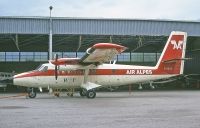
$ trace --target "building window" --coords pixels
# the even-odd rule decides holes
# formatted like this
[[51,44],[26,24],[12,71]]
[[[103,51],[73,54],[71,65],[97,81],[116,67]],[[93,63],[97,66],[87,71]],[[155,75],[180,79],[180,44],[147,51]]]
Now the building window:
[[0,62],[5,62],[5,52],[0,52]]
[[79,58],[81,58],[87,53],[83,52],[77,52],[77,57]]
[[118,61],[121,61],[130,62],[130,53],[120,53],[122,54],[118,55]]
[[156,62],[156,53],[144,53],[144,62]]
[[42,62],[43,61],[47,61],[48,59],[48,53],[46,52],[35,52],[34,55],[34,61]]
[[63,56],[62,52],[53,52],[52,55],[53,53],[53,58],[51,59],[54,59],[56,53],[58,56],[58,58],[62,58]]
[[63,52],[63,57],[66,58],[76,58],[76,52]]
[[6,52],[6,61],[9,62],[18,62],[19,60],[19,52]]
[[34,61],[34,53],[32,52],[21,52],[20,55],[20,61],[24,62],[27,61]]
[[131,53],[131,61],[134,62],[143,62],[144,58],[143,53]]

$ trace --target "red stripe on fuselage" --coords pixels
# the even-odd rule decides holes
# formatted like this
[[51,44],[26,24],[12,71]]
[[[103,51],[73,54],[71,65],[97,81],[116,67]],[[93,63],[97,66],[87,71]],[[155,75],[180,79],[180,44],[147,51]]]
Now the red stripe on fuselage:
[[[151,69],[90,69],[89,75],[169,75],[169,73],[163,72],[159,71],[161,70]],[[33,71],[16,75],[15,78],[31,77],[38,76],[53,76],[55,75],[55,71],[53,70],[49,70],[45,72],[37,71]],[[77,76],[84,75],[84,70],[72,70],[70,71],[58,71],[58,75],[61,76]]]

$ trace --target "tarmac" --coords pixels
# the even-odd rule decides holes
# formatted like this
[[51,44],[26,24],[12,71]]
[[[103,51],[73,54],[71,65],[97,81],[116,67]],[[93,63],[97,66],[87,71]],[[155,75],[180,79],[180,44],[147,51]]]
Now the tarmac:
[[35,99],[29,99],[24,96],[14,97],[14,96],[19,94],[0,94],[0,128],[200,128],[200,91],[139,91],[137,92],[132,92],[129,96],[129,92],[97,92],[97,97],[94,99],[89,99],[80,97],[78,93],[73,97],[69,97],[63,92],[59,98],[53,96],[46,93],[39,93]]

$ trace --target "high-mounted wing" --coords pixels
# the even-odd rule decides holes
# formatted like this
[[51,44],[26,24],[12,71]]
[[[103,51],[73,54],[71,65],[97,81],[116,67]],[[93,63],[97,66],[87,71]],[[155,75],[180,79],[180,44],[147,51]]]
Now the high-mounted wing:
[[[57,71],[60,70],[72,70],[81,69],[79,68],[85,69],[85,73],[87,70],[89,71],[89,67],[90,68],[95,65],[100,64],[102,63],[111,61],[116,55],[121,53],[127,49],[126,47],[120,45],[109,43],[100,43],[93,45],[91,48],[87,49],[86,53],[81,59],[77,58],[60,58],[59,60],[57,55],[55,56],[55,60],[50,60],[49,62],[55,65],[55,79],[57,80],[58,75]],[[87,80],[88,74],[89,73],[86,73],[84,75],[84,87],[89,88],[91,88],[99,86],[100,85],[92,84],[85,84],[89,82]],[[59,65],[65,65],[65,67],[62,69],[58,68]],[[68,65],[74,65],[73,67],[71,66],[66,66]],[[91,85],[86,87],[85,85]],[[85,64],[87,65],[83,66],[81,66]],[[78,64],[80,65],[77,65]]]
[[109,43],[100,43],[93,45],[91,48],[87,49],[86,54],[81,58],[80,63],[82,64],[87,63],[85,64],[90,63],[99,63],[108,62],[112,60],[116,55],[121,53],[127,49],[126,47],[120,45]]

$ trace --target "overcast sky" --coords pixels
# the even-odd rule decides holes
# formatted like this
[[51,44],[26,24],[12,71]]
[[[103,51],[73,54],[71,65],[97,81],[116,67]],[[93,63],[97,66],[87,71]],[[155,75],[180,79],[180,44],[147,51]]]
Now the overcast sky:
[[53,7],[52,17],[76,17],[97,18],[121,18],[158,19],[162,19],[185,20],[200,20],[200,0],[0,0],[0,16],[49,16],[49,7],[51,4],[54,8]]

